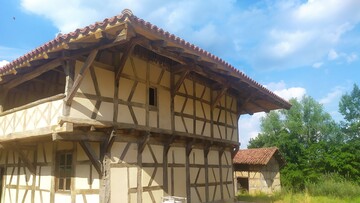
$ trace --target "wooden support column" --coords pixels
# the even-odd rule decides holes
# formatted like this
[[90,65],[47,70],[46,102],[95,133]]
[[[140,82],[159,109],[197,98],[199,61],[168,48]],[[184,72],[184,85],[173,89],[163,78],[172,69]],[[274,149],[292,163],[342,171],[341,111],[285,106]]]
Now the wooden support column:
[[101,183],[100,192],[100,202],[103,203],[109,203],[111,200],[111,166],[110,168],[111,160],[111,149],[116,137],[116,130],[112,130],[107,139],[101,143],[100,152],[100,160],[102,164],[102,171],[101,180],[100,185]]
[[222,147],[221,149],[220,147],[219,156],[219,165],[220,181],[220,186],[221,198],[223,201],[224,197],[224,193],[223,189],[224,191],[223,182],[222,163],[222,157],[225,150],[226,149]]
[[137,203],[142,203],[142,195],[143,191],[142,182],[142,153],[145,148],[145,147],[149,140],[151,135],[148,131],[143,137],[143,139],[138,142],[138,146],[137,163]]
[[205,145],[204,152],[204,157],[205,173],[205,198],[206,202],[209,202],[209,176],[208,159],[208,154],[210,150],[210,144],[206,144],[208,145]]
[[168,153],[172,143],[174,142],[175,136],[173,135],[172,134],[168,141],[167,140],[165,144],[164,142],[163,157],[163,184],[164,196],[168,196],[169,194],[169,190],[168,173]]
[[193,141],[187,142],[186,147],[186,161],[185,165],[186,169],[186,188],[187,202],[191,202],[191,190],[190,173],[190,162],[189,157],[191,152],[193,148],[193,144],[195,140],[191,140]]
[[66,103],[66,104],[70,106],[75,95],[77,91],[80,86],[83,79],[86,73],[92,64],[98,52],[98,49],[95,49],[91,51],[85,62],[80,70],[80,71],[75,81],[74,82],[73,86],[69,92],[65,99]]

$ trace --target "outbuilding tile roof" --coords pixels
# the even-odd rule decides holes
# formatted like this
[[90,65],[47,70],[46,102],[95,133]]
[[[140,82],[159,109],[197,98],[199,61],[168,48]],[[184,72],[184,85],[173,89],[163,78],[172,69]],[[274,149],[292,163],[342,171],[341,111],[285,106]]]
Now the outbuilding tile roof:
[[285,162],[281,154],[278,149],[279,148],[273,147],[271,148],[259,148],[249,149],[239,150],[233,159],[233,163],[236,164],[258,165],[267,165],[270,160],[274,155],[276,159],[277,159],[280,165],[283,165]]

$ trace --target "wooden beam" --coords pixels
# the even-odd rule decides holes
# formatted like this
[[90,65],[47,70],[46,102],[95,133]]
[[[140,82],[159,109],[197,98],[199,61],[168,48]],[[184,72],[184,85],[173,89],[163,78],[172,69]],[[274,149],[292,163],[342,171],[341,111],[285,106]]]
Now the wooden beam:
[[112,147],[117,135],[116,136],[116,132],[117,131],[113,130],[112,131],[106,140],[105,139],[104,146],[104,153],[110,153]]
[[36,173],[36,167],[28,158],[22,150],[20,145],[17,143],[11,142],[7,142],[9,143],[4,144],[6,143],[1,144],[2,147],[8,150],[13,150],[18,153],[19,157],[21,160],[32,174],[35,175]]
[[176,93],[179,89],[189,73],[190,73],[190,69],[186,69],[182,74],[179,79],[176,83],[173,90],[172,91],[172,97],[174,97]]
[[91,162],[97,171],[100,177],[102,176],[102,172],[101,161],[100,163],[99,158],[96,154],[89,142],[83,140],[79,142],[80,146],[81,146]]
[[94,132],[88,131],[90,132],[81,132],[63,133],[53,133],[52,136],[52,140],[55,141],[81,141],[81,140],[93,142],[102,142],[107,140],[106,135],[104,132]]
[[3,85],[3,88],[6,89],[10,89],[17,86],[42,74],[63,64],[61,62],[62,59],[60,58],[52,60],[48,63],[38,67],[36,69],[25,75],[20,75],[7,83],[8,84]]
[[151,134],[148,132],[147,131],[145,135],[144,135],[142,140],[138,142],[138,153],[142,153],[145,148],[146,145],[150,139]]
[[224,85],[219,93],[216,97],[212,104],[211,109],[213,110],[220,101],[223,96],[224,96],[229,87],[229,85],[227,84],[225,85]]
[[75,81],[71,90],[67,96],[65,100],[67,105],[69,105],[70,106],[72,102],[74,96],[80,86],[81,83],[87,71],[92,64],[98,52],[98,49],[93,49],[95,50],[91,51],[85,62],[80,70],[80,71]]
[[[64,89],[65,95],[68,95],[70,92],[73,86],[75,74],[75,67],[76,61],[72,59],[67,59],[69,60],[64,61],[63,65],[63,69],[66,76],[65,91]],[[70,113],[71,107],[67,105],[63,105],[63,115],[68,116]]]
[[[106,70],[113,71],[114,71],[114,67],[113,65],[102,62],[101,62],[94,60],[93,62],[93,66],[95,66]],[[86,61],[86,57],[82,56],[78,57],[77,59],[80,61],[84,62]]]
[[239,147],[241,146],[237,145],[235,146],[234,146],[231,152],[232,159],[233,159],[239,150]]
[[120,61],[117,67],[115,67],[115,72],[116,70],[115,77],[116,75],[115,79],[116,81],[119,80],[121,74],[125,65],[127,59],[128,59],[137,43],[140,41],[140,38],[134,38],[136,39],[132,39],[125,48]]

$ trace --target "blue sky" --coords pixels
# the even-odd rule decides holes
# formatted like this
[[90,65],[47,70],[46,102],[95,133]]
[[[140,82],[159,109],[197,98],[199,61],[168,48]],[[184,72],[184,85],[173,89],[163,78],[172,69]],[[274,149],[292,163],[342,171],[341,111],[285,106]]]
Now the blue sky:
[[[293,0],[283,1],[261,0],[257,1],[249,0],[238,1],[234,0],[129,0],[74,0],[70,1],[56,0],[14,0],[0,2],[0,65],[12,60],[54,38],[58,32],[65,33],[118,14],[125,8],[131,9],[134,14],[211,52],[227,61],[254,79],[286,99],[293,97],[299,98],[305,94],[310,95],[322,104],[335,120],[341,120],[341,116],[338,112],[338,103],[341,95],[351,90],[354,83],[360,84],[360,0]],[[241,147],[245,148],[250,137],[255,137],[259,131],[259,118],[265,115],[260,113],[252,116],[242,116],[239,122]]]

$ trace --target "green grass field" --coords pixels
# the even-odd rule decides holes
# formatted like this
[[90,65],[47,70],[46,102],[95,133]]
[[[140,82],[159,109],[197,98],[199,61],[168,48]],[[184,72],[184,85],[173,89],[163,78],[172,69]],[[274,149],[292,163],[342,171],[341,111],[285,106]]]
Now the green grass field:
[[306,193],[298,193],[292,194],[288,193],[286,194],[278,194],[274,196],[258,195],[252,196],[254,195],[247,195],[243,194],[238,196],[238,200],[241,201],[251,202],[262,203],[360,203],[360,195],[359,197],[347,198],[342,198],[327,196],[312,196]]
[[301,192],[293,192],[289,190],[283,189],[281,193],[276,193],[270,196],[264,194],[250,195],[246,193],[238,194],[237,199],[240,201],[250,202],[265,203],[360,203],[360,185],[348,181],[336,179],[330,177],[328,178],[324,177],[321,182],[317,183],[311,183],[307,184],[306,190]]

